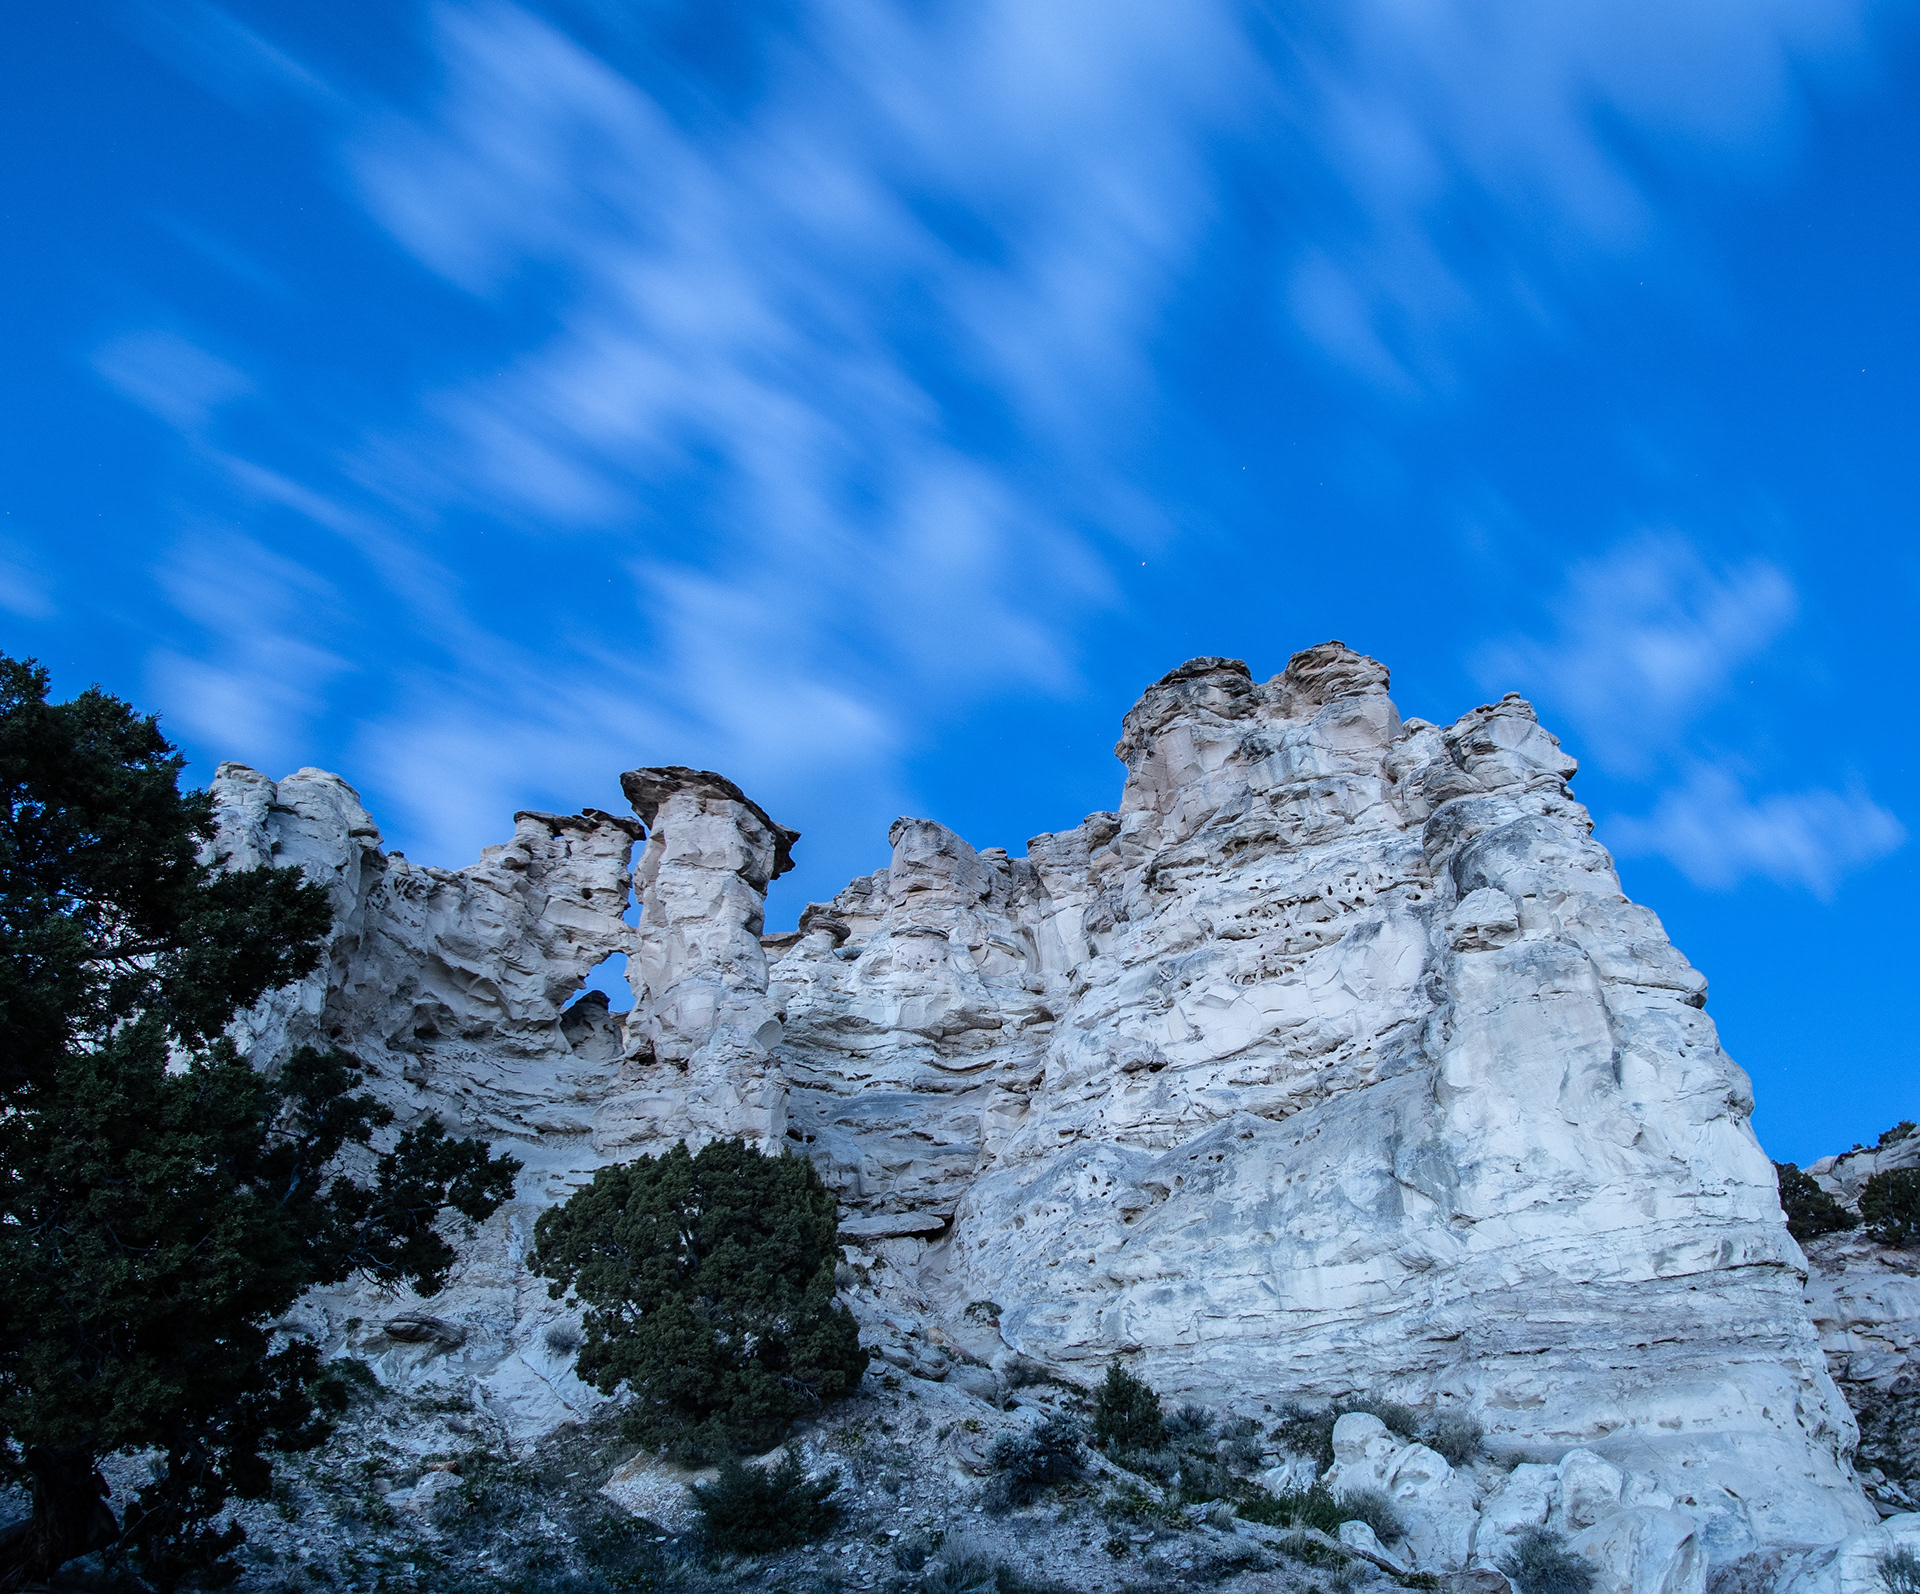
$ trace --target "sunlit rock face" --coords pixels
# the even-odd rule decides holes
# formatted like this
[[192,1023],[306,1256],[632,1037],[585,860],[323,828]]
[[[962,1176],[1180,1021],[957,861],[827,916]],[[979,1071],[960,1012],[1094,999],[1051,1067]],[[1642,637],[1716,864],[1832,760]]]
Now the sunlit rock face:
[[[1829,1543],[1874,1521],[1847,1468],[1854,1424],[1826,1372],[1768,1162],[1748,1128],[1749,1086],[1704,1013],[1705,986],[1648,911],[1630,904],[1568,783],[1575,766],[1516,696],[1441,727],[1399,718],[1381,665],[1330,642],[1260,684],[1239,661],[1197,658],[1152,686],[1123,722],[1120,805],[1009,858],[923,818],[895,822],[890,864],[803,913],[797,933],[761,936],[761,897],[795,840],[728,781],[684,768],[635,771],[625,786],[650,834],[638,867],[639,929],[623,921],[634,820],[521,815],[514,842],[465,872],[423,871],[382,856],[371,824],[343,784],[310,771],[274,787],[249,771],[223,770],[221,845],[238,861],[298,861],[335,892],[338,934],[327,968],[252,1020],[254,1056],[268,1066],[298,1037],[327,1034],[375,1063],[402,1114],[436,1110],[526,1160],[519,1200],[474,1243],[475,1264],[433,1310],[475,1329],[448,1358],[536,1426],[587,1398],[541,1338],[555,1310],[518,1264],[531,1217],[606,1162],[724,1133],[804,1150],[838,1191],[875,1283],[856,1292],[871,1343],[903,1372],[975,1380],[1019,1357],[1089,1383],[1118,1356],[1164,1391],[1256,1416],[1285,1398],[1362,1394],[1476,1414],[1507,1458],[1554,1465],[1576,1450],[1619,1472],[1634,1510],[1685,1514],[1704,1566],[1764,1545]],[[565,1002],[595,962],[629,952],[634,1012]],[[1475,1506],[1461,1483],[1448,1525],[1433,1544],[1472,1544]],[[352,1314],[346,1294],[316,1305],[334,1331]],[[394,1375],[427,1364],[411,1346],[391,1351]]]

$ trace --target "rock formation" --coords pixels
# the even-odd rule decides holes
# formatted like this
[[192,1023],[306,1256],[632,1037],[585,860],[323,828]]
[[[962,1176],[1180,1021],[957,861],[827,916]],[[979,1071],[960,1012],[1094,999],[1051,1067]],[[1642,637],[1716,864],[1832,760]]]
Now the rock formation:
[[[1706,987],[1648,911],[1629,902],[1568,783],[1575,764],[1514,695],[1443,727],[1399,718],[1381,665],[1330,642],[1260,684],[1239,661],[1196,658],[1150,687],[1122,725],[1120,805],[1010,857],[921,818],[894,824],[890,865],[805,911],[795,934],[763,936],[764,888],[788,865],[795,837],[721,776],[675,767],[624,776],[637,816],[519,814],[513,841],[464,871],[423,870],[380,850],[378,832],[344,782],[311,770],[275,784],[231,764],[215,780],[225,856],[299,863],[333,892],[337,933],[324,969],[251,1016],[245,1039],[264,1068],[304,1040],[333,1041],[360,1056],[404,1121],[427,1111],[489,1134],[528,1165],[517,1198],[471,1244],[466,1272],[435,1302],[376,1303],[350,1290],[314,1298],[303,1321],[379,1360],[385,1377],[474,1376],[510,1421],[534,1428],[598,1400],[572,1379],[545,1290],[520,1265],[532,1217],[611,1160],[727,1134],[805,1151],[839,1193],[868,1283],[853,1292],[871,1344],[902,1372],[998,1390],[1023,1366],[1088,1383],[1118,1357],[1166,1393],[1258,1417],[1284,1399],[1372,1395],[1429,1411],[1470,1410],[1515,1470],[1497,1494],[1348,1427],[1341,1459],[1426,1502],[1423,1557],[1448,1567],[1547,1513],[1678,1592],[1754,1550],[1828,1544],[1874,1524],[1848,1464],[1856,1437],[1802,1294],[1807,1262],[1782,1223],[1771,1166],[1747,1126],[1752,1097],[1704,1011]],[[574,992],[612,953],[627,953],[636,1006],[624,1016]],[[404,1309],[460,1325],[457,1346],[387,1331]]]

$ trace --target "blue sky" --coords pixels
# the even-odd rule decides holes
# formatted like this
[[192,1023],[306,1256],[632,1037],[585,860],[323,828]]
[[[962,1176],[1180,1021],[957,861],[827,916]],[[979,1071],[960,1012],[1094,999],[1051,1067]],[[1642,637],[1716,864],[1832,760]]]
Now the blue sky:
[[77,4],[17,9],[5,53],[0,638],[50,664],[62,692],[96,681],[159,711],[203,780],[217,758],[344,772],[409,856],[455,866],[506,834],[512,808],[617,807],[620,769],[676,761],[724,770],[805,836],[771,922],[885,861],[889,820],[913,812],[1009,848],[1118,800],[1117,721],[1147,681],[1195,653],[1241,655],[1263,676],[1333,635],[1386,661],[1402,711],[1444,721],[1511,688],[1527,693],[1583,765],[1577,784],[1627,882],[1713,982],[1710,1009],[1760,1095],[1756,1124],[1773,1154],[1804,1161],[1920,1113],[1912,1019],[1920,848],[1907,768],[1916,597],[1920,35],[1907,8],[1863,0],[1343,0],[1343,4],[817,3]]

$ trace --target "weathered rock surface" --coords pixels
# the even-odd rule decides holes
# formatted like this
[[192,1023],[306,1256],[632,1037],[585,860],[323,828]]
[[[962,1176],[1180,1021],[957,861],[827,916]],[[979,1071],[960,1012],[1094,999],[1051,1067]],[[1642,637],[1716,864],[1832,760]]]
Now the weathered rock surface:
[[[397,1109],[488,1133],[528,1164],[517,1199],[474,1240],[465,1272],[443,1298],[371,1310],[350,1290],[311,1302],[308,1322],[382,1357],[383,1377],[475,1376],[511,1422],[536,1427],[594,1400],[567,1372],[566,1323],[520,1264],[533,1215],[609,1161],[727,1133],[806,1150],[844,1200],[869,1338],[900,1372],[973,1381],[995,1400],[1030,1366],[1089,1382],[1119,1356],[1166,1393],[1257,1417],[1281,1398],[1356,1395],[1472,1410],[1514,1472],[1499,1491],[1426,1453],[1378,1457],[1425,1566],[1453,1568],[1530,1519],[1575,1531],[1633,1585],[1696,1594],[1696,1569],[1766,1548],[1830,1544],[1873,1524],[1847,1463],[1855,1436],[1802,1295],[1807,1263],[1781,1222],[1771,1166],[1749,1130],[1750,1089],[1704,1013],[1705,983],[1619,883],[1568,783],[1575,766],[1516,696],[1441,727],[1399,718],[1376,662],[1326,643],[1262,684],[1235,660],[1195,659],[1151,687],[1123,724],[1120,806],[1007,857],[922,818],[895,823],[890,865],[804,913],[797,935],[762,937],[762,898],[795,839],[721,776],[677,768],[634,772],[624,784],[651,836],[633,877],[626,863],[642,824],[604,814],[519,816],[514,841],[466,871],[421,870],[390,856],[349,788],[312,770],[278,783],[223,765],[219,848],[238,861],[298,861],[335,893],[336,945],[325,969],[250,1018],[247,1039],[263,1067],[304,1039],[332,1039],[368,1061]],[[463,1325],[461,1344],[375,1344],[372,1330],[407,1307]],[[569,999],[595,963],[628,952],[634,1012]],[[630,882],[642,898],[639,930],[624,921]]]
[[[1856,1463],[1870,1497],[1883,1514],[1906,1514],[1920,1507],[1920,1253],[1881,1246],[1859,1228],[1816,1238],[1805,1247],[1809,1263],[1806,1298],[1832,1372],[1857,1418],[1861,1437]],[[1908,1135],[1882,1147],[1864,1148],[1812,1163],[1806,1171],[1843,1204],[1856,1208],[1869,1176],[1920,1166],[1920,1135]]]

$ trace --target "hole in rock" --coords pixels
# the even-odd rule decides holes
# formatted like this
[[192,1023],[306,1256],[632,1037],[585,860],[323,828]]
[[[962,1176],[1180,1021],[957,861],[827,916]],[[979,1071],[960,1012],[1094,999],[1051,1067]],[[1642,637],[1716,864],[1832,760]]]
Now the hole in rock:
[[606,997],[609,1010],[616,1013],[629,1010],[633,1005],[633,998],[626,977],[627,958],[625,954],[616,953],[608,956],[589,973],[580,990],[568,1004],[569,1010],[590,991],[599,991]]

